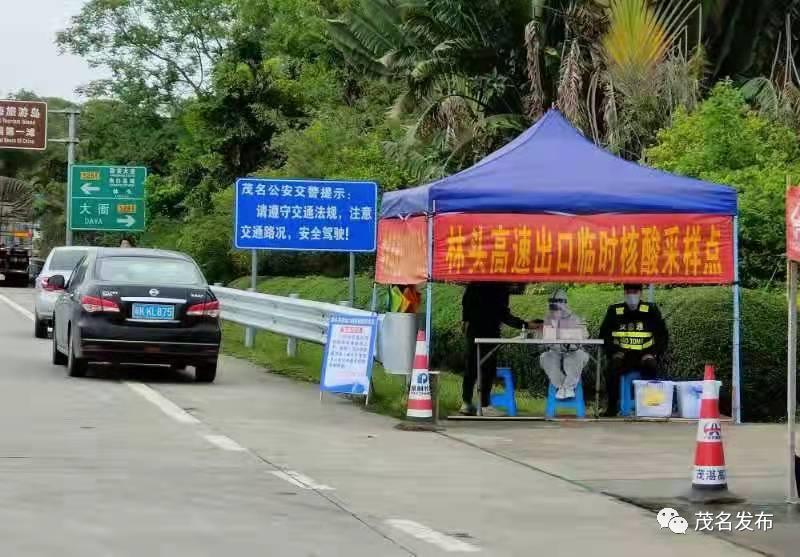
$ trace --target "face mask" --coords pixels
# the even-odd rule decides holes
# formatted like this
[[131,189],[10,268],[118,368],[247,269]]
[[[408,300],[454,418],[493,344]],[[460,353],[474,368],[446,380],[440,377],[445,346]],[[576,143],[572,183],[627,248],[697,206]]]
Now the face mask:
[[640,300],[640,294],[625,294],[625,302],[629,309],[633,310],[639,306]]

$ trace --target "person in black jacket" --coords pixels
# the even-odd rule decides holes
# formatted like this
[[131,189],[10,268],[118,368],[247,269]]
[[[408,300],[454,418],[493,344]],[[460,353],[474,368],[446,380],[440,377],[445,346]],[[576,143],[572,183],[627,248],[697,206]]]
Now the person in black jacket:
[[[536,326],[535,322],[528,323],[512,314],[509,305],[509,298],[512,293],[523,293],[524,285],[511,286],[503,283],[471,283],[466,287],[462,300],[462,322],[467,344],[466,349],[467,357],[466,368],[462,388],[462,398],[463,402],[460,412],[466,415],[473,415],[476,411],[473,402],[473,395],[478,373],[476,338],[499,338],[502,324],[521,330],[527,324],[532,328]],[[481,370],[481,387],[480,400],[483,415],[501,415],[498,411],[490,407],[490,396],[496,373],[496,355],[493,354],[483,362]],[[482,345],[482,355],[484,356],[494,347],[490,345]]]
[[618,412],[619,394],[619,378],[623,374],[633,370],[639,371],[644,379],[655,379],[658,371],[659,360],[668,347],[669,338],[666,326],[657,305],[641,302],[642,284],[625,284],[624,288],[625,302],[609,306],[600,330],[600,337],[605,341],[604,346],[608,361],[605,376],[606,380],[607,400],[606,416],[616,416]]

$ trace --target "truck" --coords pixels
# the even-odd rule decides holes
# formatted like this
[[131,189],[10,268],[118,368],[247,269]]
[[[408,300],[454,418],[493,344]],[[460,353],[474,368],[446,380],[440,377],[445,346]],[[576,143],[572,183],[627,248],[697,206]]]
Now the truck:
[[4,245],[0,245],[0,283],[10,286],[26,286],[29,281],[29,269],[31,253],[29,249],[21,246],[14,246],[8,247]]

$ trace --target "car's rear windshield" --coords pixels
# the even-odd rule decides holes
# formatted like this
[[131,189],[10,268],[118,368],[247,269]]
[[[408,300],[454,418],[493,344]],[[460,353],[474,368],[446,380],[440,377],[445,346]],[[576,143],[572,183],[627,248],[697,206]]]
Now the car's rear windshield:
[[195,265],[191,262],[184,259],[140,256],[136,257],[124,256],[102,258],[98,262],[98,279],[113,283],[158,284],[193,285],[204,284],[204,279]]
[[78,262],[86,252],[87,250],[73,249],[54,250],[49,266],[50,269],[56,271],[72,271]]

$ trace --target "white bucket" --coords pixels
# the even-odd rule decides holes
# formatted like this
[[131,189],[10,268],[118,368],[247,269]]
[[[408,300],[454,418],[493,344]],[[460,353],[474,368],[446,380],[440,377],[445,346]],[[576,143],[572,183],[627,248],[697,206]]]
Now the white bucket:
[[417,315],[412,313],[386,313],[380,321],[377,346],[378,357],[387,373],[402,375],[409,375],[412,370],[416,346],[417,328]]
[[[695,419],[699,419],[700,409],[700,401],[702,397],[703,385],[703,381],[687,381],[683,382],[676,382],[678,398],[678,412],[682,418]],[[721,385],[721,381],[716,381],[717,388],[716,391],[718,397]]]
[[673,397],[674,391],[673,382],[668,381],[634,380],[636,417],[670,417],[672,413]]

